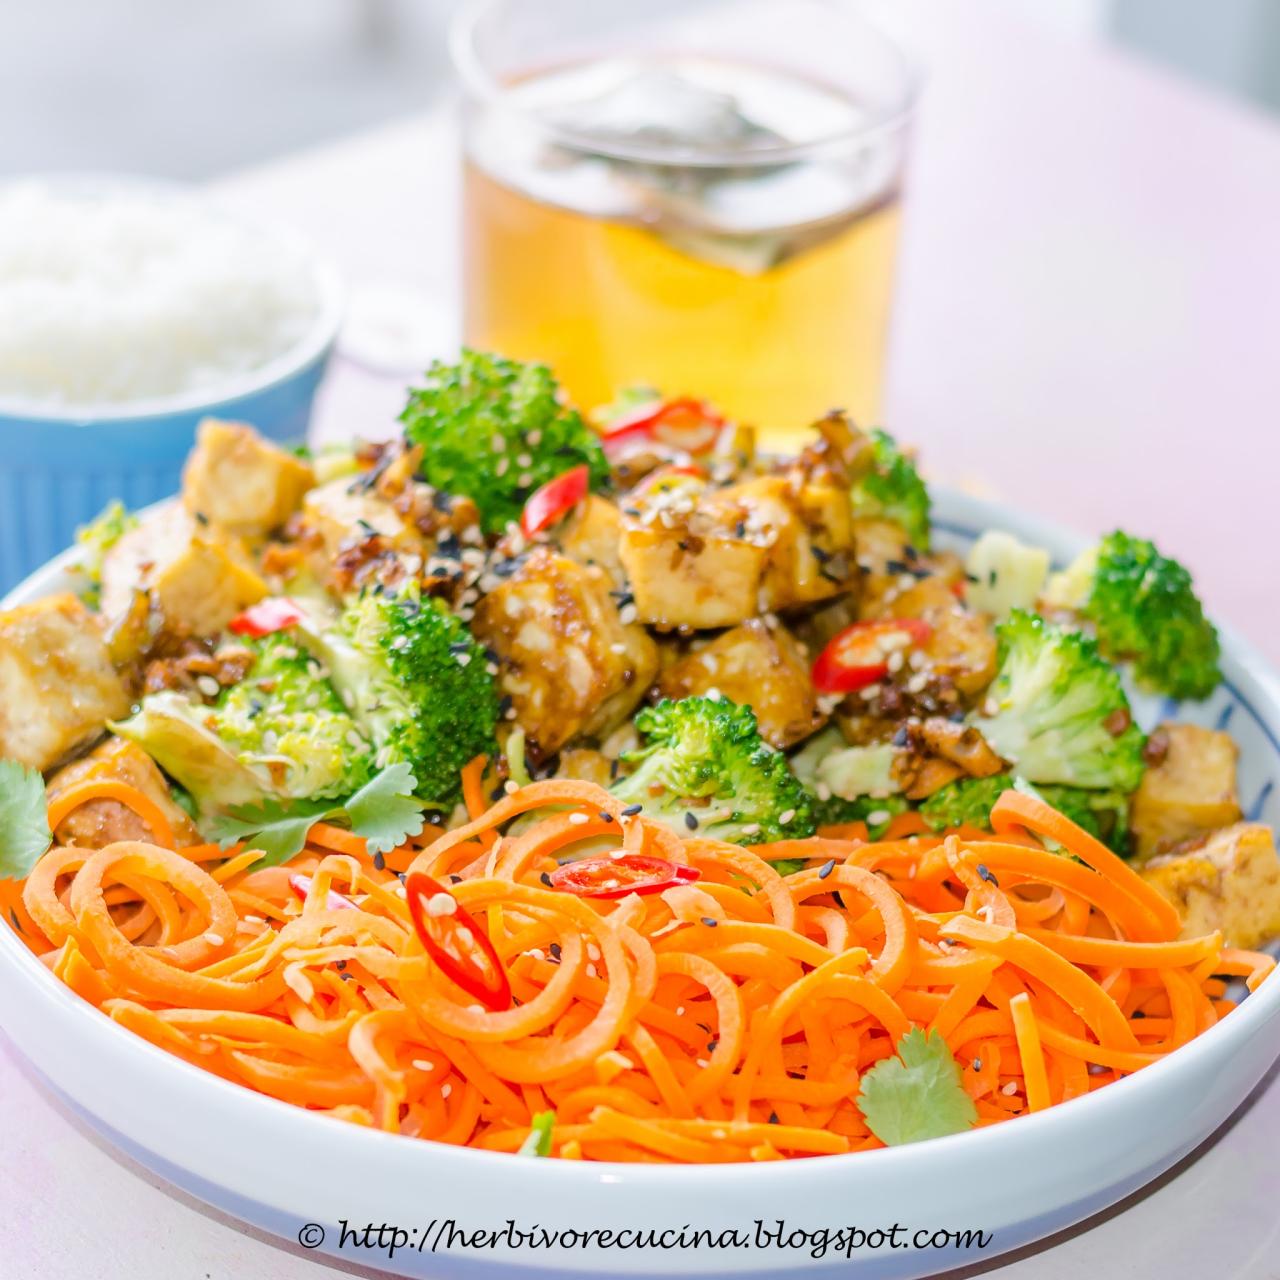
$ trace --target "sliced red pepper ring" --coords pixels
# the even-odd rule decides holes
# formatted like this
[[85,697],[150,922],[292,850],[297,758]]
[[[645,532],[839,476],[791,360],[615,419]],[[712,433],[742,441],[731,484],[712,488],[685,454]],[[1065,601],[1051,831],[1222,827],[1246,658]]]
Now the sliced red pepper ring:
[[415,929],[428,955],[446,977],[491,1012],[502,1012],[513,1007],[512,992],[507,972],[491,941],[475,920],[439,882],[423,872],[410,872],[405,883],[407,900]]
[[619,857],[602,856],[588,858],[565,864],[549,875],[552,887],[578,896],[602,899],[618,899],[633,893],[643,895],[652,894],[700,879],[701,873],[695,868],[650,855],[628,854]]
[[888,658],[893,651],[925,644],[933,632],[931,626],[922,619],[890,619],[881,621],[855,623],[838,632],[817,657],[812,668],[812,681],[816,690],[822,693],[851,692],[865,687],[883,678],[889,671]]
[[232,619],[228,624],[229,629],[237,634],[253,637],[261,637],[291,628],[304,621],[305,613],[295,602],[285,597],[273,597],[261,601],[251,606]]
[[585,464],[579,464],[538,488],[527,500],[521,516],[521,530],[527,536],[531,536],[555,524],[577,506],[587,495],[589,484],[589,467]]
[[661,444],[694,454],[707,452],[713,447],[726,420],[706,402],[690,397],[681,397],[672,400],[647,404],[613,423],[603,432],[603,444],[607,452],[612,454],[646,442]]
[[[290,888],[298,899],[305,903],[310,893],[313,883],[312,877],[301,874],[292,874],[288,881]],[[330,890],[326,897],[326,906],[327,910],[356,909],[356,904],[340,893]]]

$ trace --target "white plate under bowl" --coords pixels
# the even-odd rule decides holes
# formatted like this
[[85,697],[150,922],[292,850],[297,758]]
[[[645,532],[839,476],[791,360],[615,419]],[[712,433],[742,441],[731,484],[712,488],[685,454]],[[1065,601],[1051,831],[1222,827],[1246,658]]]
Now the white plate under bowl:
[[[1272,978],[1223,1022],[1169,1058],[1090,1096],[1011,1122],[944,1139],[874,1152],[745,1166],[667,1167],[529,1159],[410,1140],[320,1117],[202,1072],[119,1027],[56,981],[8,928],[0,928],[0,1019],[17,1046],[55,1090],[120,1149],[199,1199],[272,1234],[312,1245],[324,1228],[319,1253],[409,1276],[526,1278],[594,1274],[665,1277],[691,1275],[918,1277],[990,1258],[1066,1228],[1146,1184],[1202,1142],[1233,1113],[1280,1053],[1280,978]],[[1280,775],[1280,683],[1252,649],[1224,634],[1224,684],[1208,702],[1178,709],[1179,716],[1210,726],[1228,725],[1241,746],[1241,792],[1247,815],[1277,825],[1280,800],[1271,781]],[[1060,561],[1074,553],[1080,540],[996,505],[942,493],[936,511],[939,541],[961,549],[979,530],[998,526],[1049,547]],[[667,1247],[610,1246],[594,1235],[587,1243],[523,1244],[513,1237],[432,1251],[449,1227],[502,1232],[511,1218],[517,1230],[667,1232]],[[904,1228],[895,1240],[845,1254],[755,1244],[756,1219],[771,1233],[781,1219],[789,1230]],[[342,1222],[354,1227],[387,1223],[414,1233],[394,1255],[342,1241]],[[913,1233],[968,1228],[992,1233],[983,1250],[912,1248]],[[65,555],[24,582],[4,603],[11,606],[68,586]],[[1173,710],[1154,699],[1136,699],[1135,710],[1145,726]],[[695,1248],[677,1243],[692,1230],[709,1232]]]

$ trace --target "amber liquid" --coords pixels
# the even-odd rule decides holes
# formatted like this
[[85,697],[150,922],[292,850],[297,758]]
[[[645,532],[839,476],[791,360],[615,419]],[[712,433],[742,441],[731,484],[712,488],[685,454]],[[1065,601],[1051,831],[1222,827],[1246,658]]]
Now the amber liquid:
[[[797,164],[766,171],[729,171],[721,186],[697,186],[701,178],[611,167],[573,152],[519,148],[502,134],[485,133],[482,122],[471,134],[464,189],[464,331],[468,345],[550,364],[577,405],[604,405],[624,386],[648,383],[669,394],[707,397],[733,418],[786,438],[832,408],[845,408],[863,423],[878,418],[900,213],[894,160],[870,177],[856,168]],[[792,118],[801,123],[832,107],[833,98],[794,80],[779,82],[723,66],[709,73],[734,86],[743,85],[763,112],[802,93]],[[523,82],[555,91],[561,82],[549,75]]]
[[737,420],[767,428],[772,436],[795,431],[832,407],[846,408],[861,422],[875,421],[879,412],[894,259],[900,214],[896,199],[857,215],[817,244],[760,273],[747,274],[683,253],[647,229],[551,206],[509,188],[468,163],[465,181],[465,338],[470,346],[550,363],[576,404],[604,405],[620,387],[646,382],[672,394],[704,395]]

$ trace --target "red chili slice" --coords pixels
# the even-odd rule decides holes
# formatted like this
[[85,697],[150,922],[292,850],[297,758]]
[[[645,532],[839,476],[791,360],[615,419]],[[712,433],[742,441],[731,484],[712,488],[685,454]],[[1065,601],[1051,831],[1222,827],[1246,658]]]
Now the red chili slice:
[[474,919],[439,882],[423,872],[411,872],[406,879],[406,896],[415,928],[427,953],[445,976],[493,1013],[512,1008],[512,993],[508,974],[492,943]]
[[603,899],[618,899],[633,893],[642,895],[658,893],[668,888],[691,883],[701,877],[697,869],[653,856],[638,854],[628,854],[617,858],[606,856],[588,858],[566,864],[550,874],[551,885],[556,889],[584,897]]
[[538,488],[528,499],[521,516],[521,529],[526,536],[531,536],[558,522],[586,497],[589,485],[589,468],[585,463],[570,469]]
[[812,666],[812,681],[815,688],[822,693],[852,692],[874,683],[889,673],[888,656],[893,650],[892,637],[905,637],[908,646],[924,644],[933,632],[931,626],[921,619],[890,619],[882,621],[854,623],[837,633],[819,655]]
[[228,624],[230,630],[237,634],[255,637],[261,637],[292,628],[304,620],[306,614],[296,603],[285,597],[276,597],[263,600],[251,606],[235,617]]
[[705,402],[691,397],[682,397],[668,401],[651,403],[612,424],[603,434],[603,443],[607,453],[615,453],[644,442],[655,442],[695,454],[709,451],[714,445],[726,420]]
[[[312,877],[300,874],[294,874],[289,877],[289,886],[299,900],[305,903],[309,895],[313,882]],[[327,893],[326,906],[328,910],[351,909],[356,909],[356,904],[346,897],[335,891],[331,890]]]

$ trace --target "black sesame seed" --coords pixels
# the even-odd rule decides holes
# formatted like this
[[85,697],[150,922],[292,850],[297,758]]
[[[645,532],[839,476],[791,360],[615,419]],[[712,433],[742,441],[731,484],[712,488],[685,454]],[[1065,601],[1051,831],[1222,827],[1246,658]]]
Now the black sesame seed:
[[395,873],[400,883],[404,884],[407,880],[407,872],[403,871],[399,871]]
[[697,830],[699,826],[699,822],[696,816],[690,811],[686,811],[684,815],[684,823],[689,830]]
[[780,1121],[776,1111],[771,1111],[768,1117],[768,1124],[778,1125]]
[[982,1060],[979,1058],[974,1058],[972,1062],[972,1069],[976,1072],[980,1072],[982,1069]]
[[617,780],[620,770],[620,760],[615,758],[610,761],[609,770],[611,780]]
[[613,818],[611,814],[605,811],[601,810],[598,815],[601,821],[608,823],[613,821]]
[[888,573],[893,574],[901,574],[909,571],[909,566],[905,561],[894,559],[890,559],[885,562],[885,568]]
[[198,511],[194,513],[194,518],[200,525],[205,526],[209,524],[209,518],[205,513]]
[[717,927],[719,922],[715,918],[708,916],[701,917],[701,922],[708,927]]
[[21,934],[26,934],[15,910],[11,906],[9,913],[14,929]]
[[540,879],[543,884],[548,887],[553,887],[553,883],[549,873],[544,871],[540,875]]
[[346,981],[350,981],[354,980],[354,975],[347,972],[343,972],[339,974],[340,979]]
[[490,800],[495,802],[503,798],[505,794],[505,788],[504,784],[500,783],[490,792]]
[[832,896],[838,907],[844,910],[845,906],[839,890],[832,891]]
[[381,871],[385,870],[386,865],[385,860],[385,855],[380,851],[373,855],[373,865],[376,870]]
[[985,864],[979,863],[977,867],[977,871],[981,879],[999,888],[999,882],[997,878],[989,869]]
[[462,882],[462,876],[457,874],[451,874],[449,877],[451,883],[456,884]]
[[632,805],[628,806],[621,810],[622,816],[634,816],[642,811],[644,805],[637,803]]
[[340,972],[346,969],[348,961],[345,959],[341,959],[336,962],[335,968]]
[[707,1051],[710,1055],[714,1053],[719,1043],[718,1039],[711,1039],[707,1045]]
[[908,561],[915,562],[919,557],[919,552],[915,546],[908,544],[903,547],[904,554]]
[[826,879],[833,871],[836,864],[833,858],[824,864],[820,869],[818,874],[820,879]]
[[810,549],[813,556],[822,564],[824,564],[831,559],[833,553],[826,550],[814,544]]

